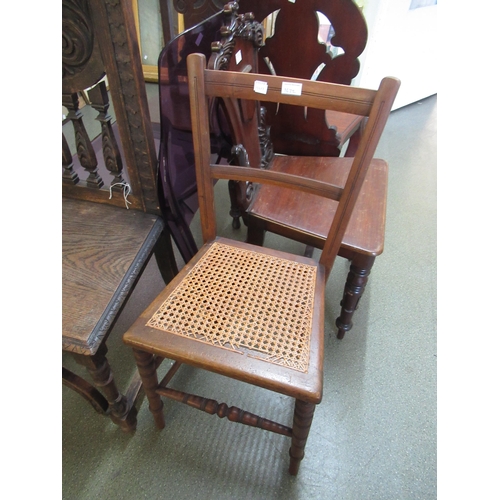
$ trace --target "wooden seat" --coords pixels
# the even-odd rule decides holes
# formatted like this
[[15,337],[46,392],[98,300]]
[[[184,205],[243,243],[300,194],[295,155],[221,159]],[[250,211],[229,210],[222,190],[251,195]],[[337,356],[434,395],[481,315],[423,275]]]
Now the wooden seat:
[[[69,124],[63,128],[62,227],[62,348],[89,371],[92,384],[63,366],[63,383],[83,396],[99,412],[107,415],[124,430],[131,431],[136,425],[135,401],[141,386],[140,378],[136,375],[128,384],[116,381],[107,358],[107,340],[112,328],[152,255],[156,256],[159,267],[166,284],[170,281],[177,271],[169,234],[165,230],[157,194],[155,148],[139,54],[132,10],[129,5],[116,4],[105,9],[102,2],[95,0],[80,4],[63,0],[63,105],[67,108]],[[78,92],[88,90],[89,106],[100,124],[101,132],[97,139],[90,138],[79,104]],[[112,124],[107,84],[113,101],[116,123]],[[74,137],[76,154],[72,154],[68,143],[70,134]]]
[[[345,284],[340,313],[336,320],[338,331],[337,336],[340,340],[352,327],[352,319],[364,290],[376,257],[382,253],[384,248],[388,176],[388,165],[383,162],[373,162],[368,171],[339,251],[338,255],[351,261],[350,268]],[[309,251],[314,248],[322,249],[325,242],[329,220],[334,216],[336,208],[329,200],[320,199],[304,193],[291,196],[288,192],[274,186],[263,186],[254,197],[253,201],[245,215],[245,221],[248,226],[247,241],[256,244],[263,244],[266,230],[304,243]],[[313,170],[308,171],[310,157],[304,157],[302,162],[288,162],[287,157],[276,156],[270,166],[271,170],[306,176],[327,182],[336,182],[346,177],[350,164],[347,158],[335,164],[335,171],[327,164],[316,164]]]
[[[384,79],[378,92],[332,84],[246,73],[205,69],[207,60],[200,53],[188,56],[188,68],[196,170],[204,245],[124,335],[123,341],[132,348],[156,424],[160,428],[165,426],[162,397],[166,397],[230,420],[291,437],[289,473],[297,474],[316,406],[321,401],[323,380],[324,294],[325,284],[339,250],[344,233],[399,86],[397,79]],[[349,163],[349,174],[338,186],[280,172],[257,168],[249,164],[240,166],[211,164],[209,129],[209,98],[222,97],[231,119],[231,128],[237,142],[233,150],[241,165],[241,158],[249,158],[245,146],[248,136],[251,148],[255,138],[248,135],[249,119],[259,108],[259,100],[335,110],[369,116],[366,131],[354,159],[310,158],[310,162]],[[319,262],[312,259],[231,240],[217,236],[213,185],[216,179],[227,179],[272,185],[291,188],[295,194],[304,192],[325,197],[338,203]],[[175,372],[184,363],[295,398],[294,416],[292,425],[278,423],[210,399],[181,392],[170,385]],[[159,382],[156,368],[163,358],[175,360],[172,369]],[[281,93],[282,86],[301,85],[301,96]],[[267,89],[265,94],[255,93],[254,88]]]

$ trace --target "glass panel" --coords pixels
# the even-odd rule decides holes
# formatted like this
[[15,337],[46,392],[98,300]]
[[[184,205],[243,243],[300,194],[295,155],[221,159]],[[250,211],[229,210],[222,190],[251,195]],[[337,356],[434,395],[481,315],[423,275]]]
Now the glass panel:
[[164,45],[162,23],[159,0],[138,0],[139,27],[140,31],[140,41],[142,65],[157,65],[158,57]]

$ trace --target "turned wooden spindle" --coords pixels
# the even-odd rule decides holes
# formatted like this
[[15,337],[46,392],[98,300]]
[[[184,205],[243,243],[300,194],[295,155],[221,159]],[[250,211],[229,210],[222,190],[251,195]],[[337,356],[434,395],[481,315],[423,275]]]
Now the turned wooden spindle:
[[77,93],[63,94],[63,104],[68,110],[68,118],[72,121],[75,133],[77,153],[80,163],[85,170],[89,173],[86,183],[87,187],[98,189],[102,187],[104,183],[97,170],[98,164],[94,149],[83,122],[83,116],[79,108]]
[[314,404],[305,402],[297,399],[295,403],[292,437],[292,444],[289,451],[290,458],[289,473],[292,475],[297,475],[299,469],[300,463],[304,456],[304,450],[312,422],[316,405]]
[[130,408],[126,397],[120,393],[116,385],[112,371],[106,356],[107,352],[106,344],[102,344],[98,351],[92,356],[74,353],[73,356],[78,363],[86,367],[92,379],[94,384],[102,393],[105,397],[109,405],[110,416],[113,421],[119,425],[126,431],[133,431],[136,426],[136,410]]
[[62,153],[63,179],[63,183],[68,184],[75,185],[79,182],[79,178],[77,174],[73,169],[73,162],[71,153],[66,139],[63,132],[62,137]]
[[88,91],[88,95],[91,102],[91,106],[99,112],[99,114],[96,119],[101,122],[102,136],[102,147],[105,165],[107,169],[114,177],[113,181],[111,182],[112,190],[121,192],[122,186],[116,185],[125,182],[122,176],[123,166],[121,155],[118,146],[111,124],[111,117],[108,113],[109,105],[109,98],[105,82],[101,81],[100,83]]
[[292,429],[286,426],[243,410],[234,406],[230,407],[225,403],[219,403],[214,400],[186,393],[170,388],[158,388],[156,393],[205,412],[212,415],[216,414],[221,418],[226,418],[230,421],[253,427],[260,428],[275,433],[291,437],[292,435]]

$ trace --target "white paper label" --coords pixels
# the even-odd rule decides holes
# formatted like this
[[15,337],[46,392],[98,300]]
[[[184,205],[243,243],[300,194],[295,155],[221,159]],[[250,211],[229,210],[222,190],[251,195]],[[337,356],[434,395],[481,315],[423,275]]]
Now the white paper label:
[[295,3],[296,0],[287,0],[291,3]]
[[242,58],[242,54],[240,49],[235,55],[236,64],[238,65],[241,62]]
[[283,82],[282,85],[281,92],[282,94],[291,95],[295,95],[300,96],[301,94],[302,88],[302,84],[300,83]]
[[256,80],[254,83],[254,91],[257,93],[263,94],[267,94],[268,85],[267,82],[263,81]]

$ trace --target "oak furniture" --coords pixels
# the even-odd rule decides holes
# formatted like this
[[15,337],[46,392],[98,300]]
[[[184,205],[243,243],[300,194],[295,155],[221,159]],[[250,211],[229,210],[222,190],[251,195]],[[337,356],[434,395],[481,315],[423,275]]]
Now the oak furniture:
[[[324,288],[368,169],[374,163],[373,156],[399,86],[399,81],[393,78],[385,78],[377,91],[306,80],[239,72],[206,69],[206,57],[200,53],[188,56],[189,93],[201,221],[204,244],[195,256],[157,297],[124,335],[124,343],[132,347],[154,420],[159,429],[165,426],[162,397],[166,397],[229,420],[291,437],[289,473],[297,475],[317,403],[321,401],[323,380]],[[255,186],[268,184],[325,197],[338,204],[319,261],[217,236],[213,185],[217,178],[250,182]],[[310,163],[348,164],[348,176],[337,185],[241,163],[241,158],[248,158],[245,148],[252,116],[259,111],[259,101],[272,102],[352,113],[368,117],[366,128],[354,158],[318,157],[283,157],[287,162]],[[182,392],[168,384],[183,363],[289,396],[296,401],[292,426],[284,425],[210,399]],[[222,98],[228,111],[239,166],[211,163],[210,124],[210,105],[213,98]],[[158,380],[157,367],[165,357],[175,362],[162,381]],[[290,95],[285,89],[300,89],[299,95]],[[256,142],[250,134],[250,148]]]
[[[74,138],[75,152],[71,152],[68,139],[63,131],[62,159],[62,347],[87,369],[92,383],[63,366],[63,383],[83,396],[100,413],[107,415],[124,430],[131,431],[137,426],[135,402],[141,386],[140,377],[134,376],[126,388],[116,381],[107,358],[107,338],[150,258],[155,255],[165,283],[169,282],[177,271],[170,239],[162,218],[157,193],[155,147],[131,6],[128,2],[115,2],[108,0],[63,0],[62,99]],[[100,124],[101,132],[96,139],[90,136],[79,103],[83,91],[88,95],[88,106]],[[108,86],[116,118],[114,124],[109,111]]]

